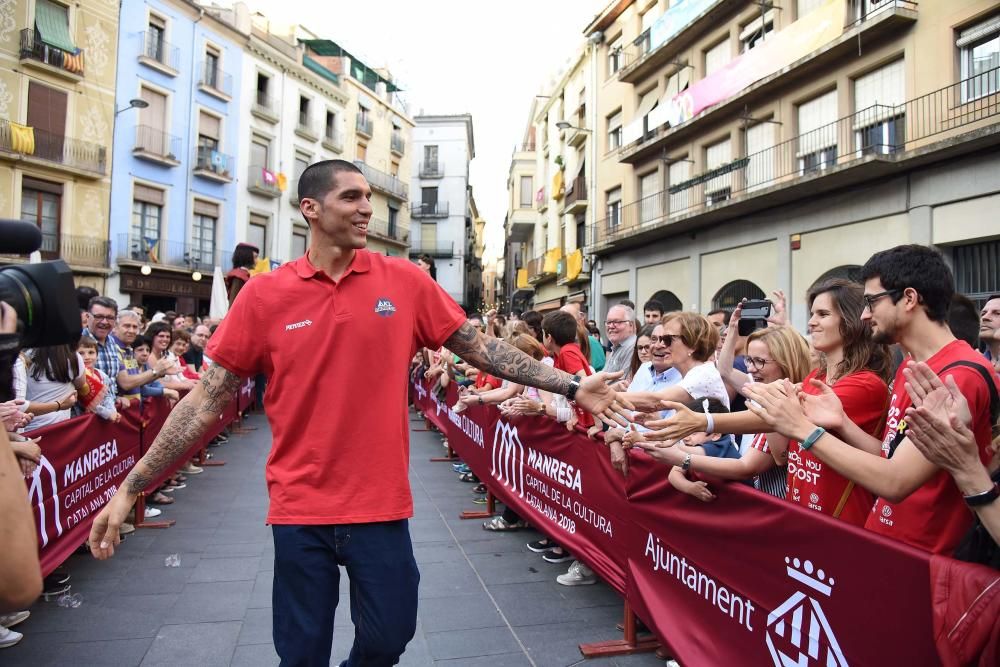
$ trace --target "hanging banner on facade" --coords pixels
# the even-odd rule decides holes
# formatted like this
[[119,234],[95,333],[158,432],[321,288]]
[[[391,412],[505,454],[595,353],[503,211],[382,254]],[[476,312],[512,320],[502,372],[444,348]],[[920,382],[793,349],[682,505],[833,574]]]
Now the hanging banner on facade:
[[676,2],[650,27],[649,44],[649,51],[651,52],[685,29],[699,16],[719,0],[681,0],[680,2]]

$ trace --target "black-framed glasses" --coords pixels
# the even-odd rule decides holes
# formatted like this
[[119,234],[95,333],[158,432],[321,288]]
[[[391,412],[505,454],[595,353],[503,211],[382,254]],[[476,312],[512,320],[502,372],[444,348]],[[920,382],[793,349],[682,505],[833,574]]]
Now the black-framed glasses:
[[650,340],[651,344],[655,345],[661,343],[667,347],[671,346],[675,339],[681,339],[680,335],[667,334],[662,336],[650,336]]
[[866,307],[870,312],[873,311],[875,302],[883,297],[892,295],[903,291],[903,289],[899,289],[897,288],[870,295],[868,294],[863,295],[863,298],[866,304]]
[[745,358],[746,364],[748,368],[758,369],[762,369],[766,364],[775,362],[771,359],[765,359],[761,357],[753,357],[747,356]]
[[606,320],[604,324],[609,327],[615,326],[613,327],[623,326],[629,323],[629,320]]
[[643,351],[648,351],[651,349],[652,345],[637,345],[636,347],[638,351],[642,352]]

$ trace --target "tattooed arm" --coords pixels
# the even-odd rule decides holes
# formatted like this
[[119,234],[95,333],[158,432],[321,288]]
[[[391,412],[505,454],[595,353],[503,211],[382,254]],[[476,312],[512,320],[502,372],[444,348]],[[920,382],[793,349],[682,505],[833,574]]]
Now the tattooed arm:
[[[487,337],[466,322],[445,342],[445,346],[471,365],[498,377],[520,384],[532,386],[549,392],[566,395],[569,389],[571,376],[563,371],[555,369],[539,362],[500,339]],[[615,419],[615,415],[627,414],[622,403],[616,401],[616,393],[606,385],[608,381],[620,378],[624,374],[620,372],[611,374],[599,373],[583,378],[575,398],[576,402],[593,413]]]
[[175,406],[148,451],[129,473],[113,498],[96,517],[90,534],[89,545],[94,556],[100,560],[114,555],[114,545],[119,542],[119,529],[137,497],[165,470],[197,442],[235,396],[241,382],[240,377],[215,363],[190,393]]

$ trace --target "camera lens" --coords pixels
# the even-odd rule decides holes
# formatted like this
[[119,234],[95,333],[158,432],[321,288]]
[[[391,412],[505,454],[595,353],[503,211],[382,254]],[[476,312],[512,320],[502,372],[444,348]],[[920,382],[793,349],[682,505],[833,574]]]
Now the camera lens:
[[63,260],[11,266],[0,269],[0,300],[9,304],[17,314],[21,346],[26,348],[58,345],[70,343],[78,337],[81,328],[78,308],[76,304],[72,271]]

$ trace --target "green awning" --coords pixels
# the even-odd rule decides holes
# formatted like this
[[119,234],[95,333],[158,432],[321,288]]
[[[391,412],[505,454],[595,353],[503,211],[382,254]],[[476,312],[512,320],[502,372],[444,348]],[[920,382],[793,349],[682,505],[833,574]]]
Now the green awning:
[[78,51],[69,33],[67,9],[59,6],[48,0],[37,0],[35,12],[35,26],[45,43],[73,54]]
[[373,69],[369,67],[335,42],[325,39],[315,39],[303,40],[298,40],[303,43],[319,56],[326,56],[349,57],[352,62],[352,70],[350,75],[374,91],[377,82],[385,82],[388,92],[396,92],[401,90],[397,85],[380,75]]
[[329,80],[338,85],[340,83],[339,78],[336,74],[327,69],[322,65],[305,54],[303,56],[303,65],[308,69]]

